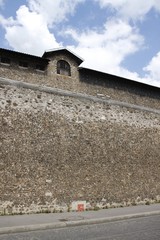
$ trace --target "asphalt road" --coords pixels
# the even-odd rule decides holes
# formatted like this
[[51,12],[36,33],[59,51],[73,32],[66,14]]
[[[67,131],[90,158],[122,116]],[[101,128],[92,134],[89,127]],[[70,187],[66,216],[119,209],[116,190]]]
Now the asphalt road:
[[49,230],[30,232],[23,233],[11,234],[0,235],[0,240],[160,240],[160,215],[154,215],[156,216],[151,216],[119,221],[111,222],[103,224],[94,224],[94,225],[71,227]]

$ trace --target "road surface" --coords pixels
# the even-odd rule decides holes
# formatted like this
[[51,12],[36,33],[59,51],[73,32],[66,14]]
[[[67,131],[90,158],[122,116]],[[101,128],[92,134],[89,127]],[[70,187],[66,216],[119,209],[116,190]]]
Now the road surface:
[[22,233],[0,235],[0,240],[160,240],[160,215],[153,216],[143,217],[125,220],[110,222],[109,223],[97,224],[83,226],[71,227],[62,228],[50,230],[37,231]]

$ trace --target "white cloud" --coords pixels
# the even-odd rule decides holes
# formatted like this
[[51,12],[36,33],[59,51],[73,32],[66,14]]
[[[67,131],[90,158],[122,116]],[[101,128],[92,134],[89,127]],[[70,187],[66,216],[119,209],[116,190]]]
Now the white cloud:
[[5,37],[10,45],[11,46],[16,50],[23,52],[25,52],[37,55],[41,55],[44,51],[44,49],[53,47],[58,47],[59,45],[56,41],[53,35],[49,31],[46,23],[43,19],[42,16],[34,12],[30,12],[28,8],[25,6],[21,6],[17,12],[17,16],[15,21],[13,18],[6,19],[8,20],[3,19],[3,24],[5,28],[6,32]]
[[116,11],[118,16],[130,19],[138,20],[139,19],[143,19],[146,14],[153,8],[157,11],[160,11],[160,1],[158,0],[148,0],[150,1],[142,0],[93,0],[99,3],[102,8],[107,7],[109,7],[115,11]]
[[[140,50],[144,44],[144,37],[139,33],[138,28],[132,26],[128,20],[129,19],[143,19],[146,13],[152,8],[153,8],[160,12],[160,0],[152,0],[148,1],[144,0],[94,0],[100,4],[102,8],[110,8],[114,11],[113,17],[108,20],[106,19],[106,23],[98,29],[92,29],[80,31],[70,28],[66,30],[63,30],[63,37],[68,35],[69,36],[76,41],[77,45],[66,46],[85,59],[83,66],[86,67],[136,80],[151,84],[159,84],[160,82],[158,76],[160,76],[160,72],[158,66],[160,59],[160,53],[158,53],[144,69],[145,72],[148,72],[144,78],[140,78],[136,72],[131,72],[124,68],[123,67],[123,62],[126,58],[128,56]],[[37,55],[41,55],[47,49],[60,47],[62,44],[57,41],[53,32],[57,23],[66,21],[68,16],[73,14],[78,4],[85,2],[86,0],[35,0],[28,0],[28,5],[21,6],[17,11],[15,18],[11,17],[7,19],[0,15],[0,24],[6,31],[5,37],[9,44],[14,50]],[[0,4],[4,3],[5,0],[0,0]]]
[[84,2],[85,0],[45,0],[46,1],[38,0],[28,0],[29,6],[31,11],[35,12],[40,15],[44,17],[42,18],[45,19],[48,24],[51,25],[55,23],[60,22],[65,19],[66,19],[67,14],[72,15],[77,5],[80,3]]
[[47,0],[43,1],[39,0],[28,0],[28,7],[24,5],[19,8],[16,13],[16,19],[10,18],[6,19],[0,16],[0,23],[4,28],[6,32],[5,37],[11,47],[15,50],[28,53],[37,55],[41,55],[46,49],[58,47],[62,45],[56,41],[54,34],[50,32],[49,27],[54,24],[65,19],[66,15],[73,12],[78,3],[85,1],[83,0],[70,0],[66,1],[60,0]]
[[85,59],[84,63],[81,63],[83,67],[94,69],[100,71],[109,73],[151,85],[160,86],[160,52],[152,59],[148,66],[143,69],[146,73],[146,71],[150,72],[144,76],[146,77],[140,77],[137,72],[132,72],[128,70],[123,67],[123,60],[129,55],[133,54],[138,51],[143,47],[144,42],[144,38],[139,33],[137,29],[133,27],[128,23],[119,19],[113,19],[105,23],[103,31],[99,32],[95,30],[90,30],[82,32],[78,32],[73,29],[69,29],[64,33],[69,35],[77,42],[77,46],[68,46],[71,50],[77,53]]
[[143,69],[144,71],[149,72],[146,74],[146,78],[151,81],[153,82],[153,81],[157,83],[160,87],[160,52],[158,52],[156,56],[153,57],[147,66]]
[[65,34],[69,35],[77,42],[77,46],[69,46],[75,51],[85,59],[83,66],[93,68],[101,71],[113,73],[119,75],[120,71],[120,66],[127,55],[134,54],[134,53],[139,50],[143,43],[143,38],[138,32],[136,28],[132,27],[127,23],[121,20],[113,19],[105,24],[102,32],[98,32],[96,31],[90,30],[83,32],[76,32],[75,30],[71,29],[66,30]]

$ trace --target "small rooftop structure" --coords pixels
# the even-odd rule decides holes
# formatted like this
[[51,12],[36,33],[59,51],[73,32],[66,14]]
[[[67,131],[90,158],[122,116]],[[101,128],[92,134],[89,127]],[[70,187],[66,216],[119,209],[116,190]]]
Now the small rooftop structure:
[[57,54],[61,54],[65,53],[63,54],[67,54],[71,56],[72,56],[72,59],[73,57],[79,66],[84,60],[78,56],[78,55],[74,53],[70,50],[66,48],[56,48],[58,49],[54,49],[46,50],[42,56],[42,58],[50,58],[52,55],[52,58],[55,54],[57,57]]

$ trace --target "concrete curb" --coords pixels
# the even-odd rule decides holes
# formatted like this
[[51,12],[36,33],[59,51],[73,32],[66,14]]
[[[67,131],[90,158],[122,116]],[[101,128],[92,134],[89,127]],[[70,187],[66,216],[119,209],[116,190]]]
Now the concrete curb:
[[110,222],[120,221],[122,220],[133,219],[143,217],[151,216],[156,215],[160,215],[160,211],[154,211],[150,212],[131,214],[119,216],[110,217],[100,218],[91,219],[74,221],[62,222],[49,223],[43,224],[39,224],[22,226],[8,227],[0,228],[0,235],[3,234],[7,234],[24,232],[33,231],[43,230],[52,229],[63,228],[68,227],[81,226],[85,225],[98,224]]

